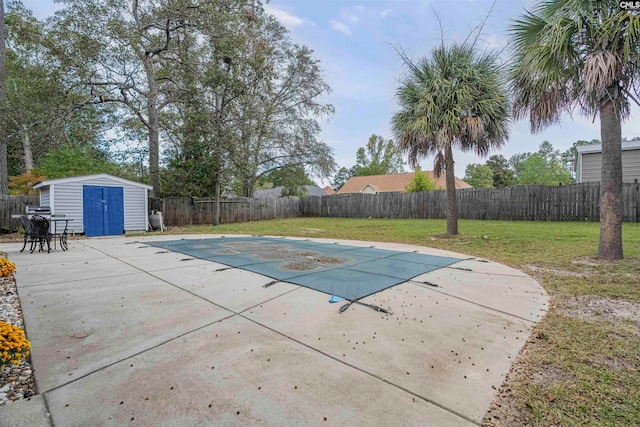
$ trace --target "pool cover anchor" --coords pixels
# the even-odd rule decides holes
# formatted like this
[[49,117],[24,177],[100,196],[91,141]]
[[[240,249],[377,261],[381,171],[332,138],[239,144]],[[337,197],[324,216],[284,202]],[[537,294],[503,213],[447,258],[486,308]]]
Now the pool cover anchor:
[[437,284],[432,282],[426,281],[419,281],[411,280],[408,282],[412,282],[418,284],[422,284],[433,287],[439,288],[441,286]]
[[274,280],[270,282],[263,285],[262,288],[267,288],[281,281],[278,280]]
[[378,312],[380,312],[384,313],[388,315],[392,315],[394,313],[390,310],[388,310],[378,306],[371,304],[363,303],[357,300],[348,300],[349,302],[345,304],[339,309],[339,313],[341,314],[345,312],[352,304],[356,303],[370,308]]

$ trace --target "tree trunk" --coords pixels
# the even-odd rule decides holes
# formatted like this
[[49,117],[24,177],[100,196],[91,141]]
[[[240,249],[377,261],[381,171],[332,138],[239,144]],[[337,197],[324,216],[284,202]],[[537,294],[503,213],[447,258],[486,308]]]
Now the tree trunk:
[[600,230],[598,258],[611,260],[623,258],[622,239],[622,212],[621,204],[622,182],[621,137],[621,120],[617,104],[620,96],[619,90],[617,84],[608,88],[610,98],[601,104],[600,109],[601,134],[602,146],[601,177]]
[[452,149],[450,143],[445,150],[446,176],[447,208],[447,235],[458,235],[458,220],[457,205],[455,184],[454,163]]
[[26,125],[22,124],[20,128],[20,133],[22,141],[24,154],[25,171],[28,173],[33,169],[33,157],[30,139],[29,131]]
[[218,227],[220,218],[220,192],[221,183],[220,185],[222,163],[221,159],[222,131],[221,127],[222,125],[222,95],[216,91],[215,98],[216,111],[215,130],[216,139],[213,149],[213,154],[215,162],[214,182],[215,190],[215,195],[214,214],[213,225]]
[[147,99],[148,126],[149,134],[148,140],[149,146],[149,166],[150,182],[153,188],[151,197],[160,197],[161,193],[159,171],[159,122],[158,99],[158,89],[152,64],[150,59],[146,59],[144,64],[148,83],[149,93]]
[[221,212],[220,199],[221,188],[220,179],[220,173],[216,171],[215,184],[215,200],[214,211],[213,226],[218,226],[220,223],[220,210]]
[[0,0],[0,195],[8,195],[8,176],[7,153],[7,137],[6,110],[7,106],[6,81],[6,58],[5,35],[5,25],[4,4],[3,0]]

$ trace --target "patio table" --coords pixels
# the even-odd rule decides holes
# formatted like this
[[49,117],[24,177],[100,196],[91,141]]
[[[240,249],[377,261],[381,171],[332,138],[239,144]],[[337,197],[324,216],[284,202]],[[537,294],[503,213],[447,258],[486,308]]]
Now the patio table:
[[[50,219],[52,226],[52,233],[54,237],[54,250],[56,247],[56,241],[58,240],[60,241],[60,245],[63,251],[68,250],[67,242],[68,230],[68,223],[74,220],[63,216],[58,216],[52,215]],[[64,229],[60,234],[57,230],[58,226],[58,222],[63,222],[63,220],[65,224]]]

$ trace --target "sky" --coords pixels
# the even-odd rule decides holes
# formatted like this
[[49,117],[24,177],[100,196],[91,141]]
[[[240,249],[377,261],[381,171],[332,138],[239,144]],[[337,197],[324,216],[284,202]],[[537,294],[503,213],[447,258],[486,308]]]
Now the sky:
[[[323,102],[333,104],[336,114],[328,121],[322,121],[322,139],[333,148],[335,159],[339,166],[351,167],[355,162],[357,148],[365,146],[372,133],[393,139],[390,123],[392,116],[400,108],[394,95],[405,69],[394,47],[401,47],[414,60],[429,55],[433,48],[440,43],[441,33],[437,15],[440,19],[445,42],[461,42],[488,16],[493,0],[271,0],[264,8],[279,20],[290,32],[292,40],[313,50],[316,58],[320,60],[325,79],[333,90],[323,98]],[[563,152],[578,140],[600,139],[599,120],[574,112],[541,133],[531,134],[527,119],[512,123],[509,139],[502,148],[489,154],[501,154],[507,158],[517,153],[537,151],[539,145],[545,140]],[[496,0],[478,45],[483,49],[503,49],[508,41],[508,30],[513,21],[533,4],[534,0]],[[52,15],[58,6],[51,0],[23,0],[39,19]],[[482,163],[486,160],[472,153],[456,152],[454,154],[456,176],[463,178],[466,166],[471,163]],[[633,107],[630,120],[623,124],[622,136],[629,138],[640,136],[640,108]],[[421,162],[422,170],[432,170],[433,160],[428,158]]]

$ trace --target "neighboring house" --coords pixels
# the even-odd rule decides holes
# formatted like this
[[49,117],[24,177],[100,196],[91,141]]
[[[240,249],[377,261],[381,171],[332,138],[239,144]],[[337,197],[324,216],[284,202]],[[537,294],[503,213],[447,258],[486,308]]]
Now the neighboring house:
[[[406,187],[414,180],[414,172],[409,173],[365,176],[358,176],[350,178],[339,190],[337,194],[359,193],[376,194],[380,192],[390,192],[405,191]],[[434,183],[437,189],[446,189],[446,182],[444,174],[438,178],[434,176],[432,171],[424,171]],[[456,189],[472,188],[469,184],[456,177],[455,179],[456,185]]]
[[[254,198],[267,198],[271,197],[276,198],[281,197],[284,187],[280,186],[272,189],[256,190],[254,193]],[[305,185],[304,187],[306,190],[306,195],[313,196],[326,196],[327,194],[323,189],[317,186],[313,185]]]
[[334,190],[334,189],[329,186],[327,186],[323,188],[323,189],[327,196],[328,195],[333,195],[338,193]]
[[[577,146],[578,156],[576,166],[576,182],[592,182],[601,180],[601,172],[602,144],[591,144],[587,145]],[[640,141],[626,141],[622,143],[622,173],[624,182],[632,182],[636,179],[640,180]]]
[[153,188],[148,185],[105,174],[89,175],[41,181],[33,187],[40,190],[40,206],[50,206],[52,215],[63,217],[68,220],[68,227],[70,232],[83,233],[88,236],[117,235],[122,234],[126,231],[148,231],[148,191]]

